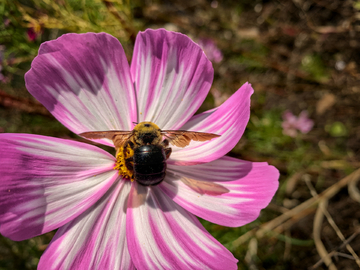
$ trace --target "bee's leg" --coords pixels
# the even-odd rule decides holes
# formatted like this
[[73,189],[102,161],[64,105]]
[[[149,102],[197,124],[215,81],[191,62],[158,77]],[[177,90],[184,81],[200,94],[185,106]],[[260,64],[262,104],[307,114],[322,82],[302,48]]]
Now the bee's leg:
[[[128,140],[127,143],[126,141],[122,148],[123,156],[125,157],[126,150],[128,146],[129,142]],[[116,152],[117,154],[119,150],[120,152],[121,147],[119,147]]]
[[166,155],[166,159],[168,159],[170,156],[172,152],[172,150],[169,146],[168,148],[169,144],[169,141],[166,139],[164,139],[161,143],[161,144],[164,148],[165,154]]
[[166,158],[167,160],[170,156],[172,152],[172,148],[168,147],[170,148],[165,148],[164,150],[165,152]]
[[124,145],[123,147],[124,151],[126,150],[129,145],[132,150],[134,147],[134,143],[132,141],[128,140]]
[[125,164],[128,170],[133,170],[133,157],[132,157],[125,159]]
[[128,151],[128,147],[132,149],[133,149],[134,145],[131,141],[128,141],[124,144],[123,149],[123,157],[124,155],[125,160],[125,165],[128,169],[132,171],[133,169],[133,156],[126,158],[125,157],[127,156],[126,153],[127,149]]
[[167,148],[169,145],[169,141],[166,139],[164,139],[161,143],[161,145],[165,148]]

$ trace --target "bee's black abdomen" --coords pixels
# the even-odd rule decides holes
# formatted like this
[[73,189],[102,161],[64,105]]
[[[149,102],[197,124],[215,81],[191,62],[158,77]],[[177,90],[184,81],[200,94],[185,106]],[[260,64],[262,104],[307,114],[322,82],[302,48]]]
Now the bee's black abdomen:
[[165,176],[166,168],[166,156],[163,147],[156,145],[145,145],[139,147],[134,150],[134,154],[133,158],[134,162],[134,177],[137,182],[142,185],[148,186],[152,185],[156,185],[162,182]]

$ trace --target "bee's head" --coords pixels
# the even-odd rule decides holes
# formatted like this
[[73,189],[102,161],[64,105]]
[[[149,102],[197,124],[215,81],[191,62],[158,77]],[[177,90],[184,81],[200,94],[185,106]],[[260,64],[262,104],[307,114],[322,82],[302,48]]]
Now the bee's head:
[[162,137],[160,128],[155,124],[151,122],[141,122],[134,127],[134,129],[137,139],[142,144],[157,144],[161,142]]

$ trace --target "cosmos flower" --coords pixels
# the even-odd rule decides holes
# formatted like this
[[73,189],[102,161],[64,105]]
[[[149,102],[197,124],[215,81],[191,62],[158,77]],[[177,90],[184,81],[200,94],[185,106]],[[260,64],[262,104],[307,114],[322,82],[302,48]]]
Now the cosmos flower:
[[287,135],[291,137],[296,137],[298,132],[299,131],[304,134],[308,133],[312,128],[314,124],[313,120],[309,119],[307,111],[302,111],[299,115],[298,117],[297,117],[289,111],[285,111],[282,116],[283,120],[282,125],[283,130],[283,134]]
[[197,41],[198,45],[203,49],[208,59],[213,62],[218,63],[222,61],[223,57],[223,55],[221,51],[216,45],[214,41],[208,38],[202,38]]
[[[156,186],[143,186],[122,177],[114,168],[116,160],[114,156],[95,146],[80,142],[30,134],[0,134],[0,233],[18,242],[59,228],[40,260],[38,269],[237,269],[237,261],[230,252],[211,236],[197,220],[196,216],[221,225],[235,227],[244,225],[256,219],[261,209],[267,206],[278,187],[278,171],[266,163],[249,162],[225,156],[237,143],[246,128],[250,113],[250,97],[254,90],[246,83],[224,103],[215,109],[193,116],[208,94],[213,78],[213,67],[200,48],[185,35],[160,29],[140,32],[137,37],[130,68],[122,47],[117,39],[105,33],[66,34],[57,39],[42,44],[29,72],[25,76],[27,89],[37,99],[64,125],[77,134],[88,131],[117,130],[133,130],[133,122],[150,121],[157,124],[161,129],[182,129],[220,134],[218,138],[204,142],[192,142],[185,148],[172,147],[173,152],[167,162],[167,170],[165,180]],[[189,179],[196,179],[202,188],[198,190],[187,185]],[[103,139],[96,141],[113,147],[112,141]]]

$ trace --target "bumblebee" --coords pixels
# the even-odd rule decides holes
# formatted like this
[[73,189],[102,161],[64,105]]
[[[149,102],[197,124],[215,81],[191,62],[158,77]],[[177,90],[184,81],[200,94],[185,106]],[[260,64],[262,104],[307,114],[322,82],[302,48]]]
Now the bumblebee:
[[172,150],[168,145],[171,144],[180,147],[185,147],[192,141],[206,141],[221,136],[216,134],[181,130],[162,130],[155,124],[151,122],[141,122],[136,125],[132,131],[101,131],[85,132],[78,135],[91,139],[99,139],[106,138],[112,140],[115,146],[116,152],[117,164],[115,168],[119,170],[119,174],[126,178],[137,181],[140,185],[149,186],[158,185],[164,180],[166,172],[166,160],[170,157]]

